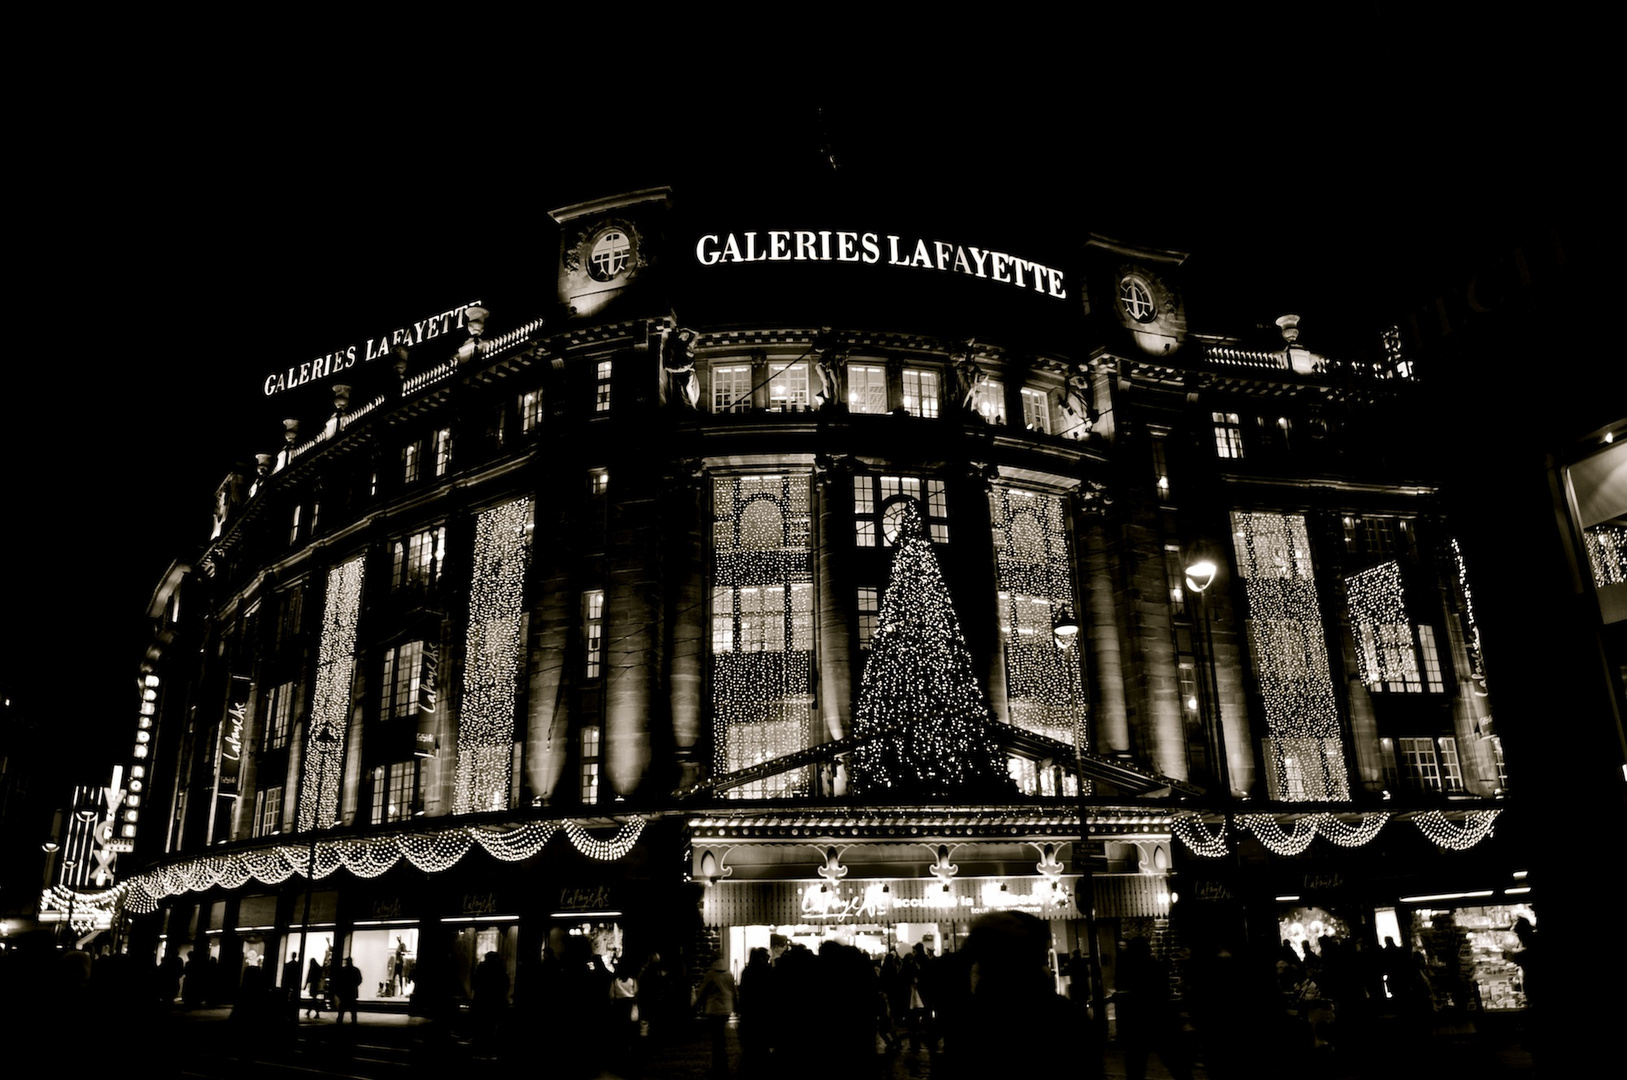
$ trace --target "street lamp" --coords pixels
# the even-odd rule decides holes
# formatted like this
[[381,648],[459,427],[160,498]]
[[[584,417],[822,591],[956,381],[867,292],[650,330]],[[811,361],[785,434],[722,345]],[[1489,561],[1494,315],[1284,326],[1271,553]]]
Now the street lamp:
[[1213,639],[1212,616],[1209,594],[1219,575],[1219,564],[1204,544],[1192,545],[1185,570],[1185,582],[1202,614],[1204,662],[1207,678],[1203,682],[1200,698],[1203,708],[1200,717],[1205,735],[1206,752],[1210,760],[1210,771],[1222,794],[1229,794],[1230,786]]
[[1092,1018],[1099,1035],[1104,1039],[1106,1032],[1105,996],[1094,912],[1094,886],[1091,868],[1084,854],[1088,833],[1088,818],[1083,771],[1085,748],[1084,727],[1079,716],[1076,686],[1079,662],[1072,650],[1081,632],[1080,622],[1068,609],[1064,608],[1053,619],[1053,640],[1059,654],[1063,676],[1067,683],[1076,754],[1076,793],[1078,801],[1080,839],[1075,861],[1080,873],[1075,905],[1085,914],[1088,958],[1087,986],[1092,1008]]

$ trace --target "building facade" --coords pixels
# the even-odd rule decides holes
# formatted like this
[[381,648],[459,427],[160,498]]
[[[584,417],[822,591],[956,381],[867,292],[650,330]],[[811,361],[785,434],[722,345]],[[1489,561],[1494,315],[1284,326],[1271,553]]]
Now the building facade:
[[1001,249],[904,223],[847,231],[813,213],[799,230],[693,212],[665,188],[557,210],[557,257],[512,307],[482,298],[264,380],[265,397],[290,403],[281,447],[225,478],[209,543],[159,586],[136,759],[135,873],[97,902],[119,906],[144,949],[211,955],[230,979],[248,964],[354,957],[371,1007],[406,1007],[467,996],[476,959],[497,951],[519,985],[552,930],[585,936],[612,967],[660,952],[700,966],[716,951],[736,965],[771,936],[952,952],[980,913],[1017,907],[1051,923],[1059,981],[1077,995],[1110,991],[1119,941],[1144,935],[1182,963],[1238,946],[1267,966],[1283,940],[1302,953],[1329,939],[1417,948],[1490,1009],[1524,1004],[1517,969],[1500,958],[1517,915],[1535,918],[1517,850],[1491,831],[1511,819],[1519,772],[1503,755],[1468,566],[1431,474],[1396,431],[1420,380],[1394,333],[1337,351],[1291,314],[1235,334],[1188,296],[1181,254],[1090,236]]

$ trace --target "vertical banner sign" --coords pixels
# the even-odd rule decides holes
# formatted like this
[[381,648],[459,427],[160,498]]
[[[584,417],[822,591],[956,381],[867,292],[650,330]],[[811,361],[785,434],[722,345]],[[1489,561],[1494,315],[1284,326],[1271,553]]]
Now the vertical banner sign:
[[217,794],[223,797],[236,798],[239,793],[239,788],[246,718],[250,689],[250,680],[245,676],[232,675],[226,716],[222,722]]
[[437,696],[438,650],[436,643],[425,642],[422,654],[422,670],[418,688],[417,717],[418,722],[415,737],[415,754],[419,757],[434,757],[437,750],[436,723],[435,716]]

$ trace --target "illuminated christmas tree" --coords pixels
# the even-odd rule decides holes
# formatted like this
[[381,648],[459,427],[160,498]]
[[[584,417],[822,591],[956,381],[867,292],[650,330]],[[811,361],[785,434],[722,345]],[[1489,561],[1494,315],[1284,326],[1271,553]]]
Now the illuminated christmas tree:
[[936,557],[913,498],[898,502],[887,516],[896,548],[889,582],[883,596],[853,722],[855,747],[852,783],[857,795],[941,798],[1002,796],[1016,793],[992,727],[997,722],[974,673],[973,664]]

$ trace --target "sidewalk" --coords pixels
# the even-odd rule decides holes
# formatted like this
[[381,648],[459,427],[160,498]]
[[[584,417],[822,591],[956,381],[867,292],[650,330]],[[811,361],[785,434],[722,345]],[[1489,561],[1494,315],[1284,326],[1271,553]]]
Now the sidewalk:
[[[362,1011],[357,1024],[337,1025],[330,1013],[319,1020],[301,1018],[296,1028],[280,1028],[266,1040],[269,1053],[301,1057],[306,1071],[351,1076],[355,1058],[365,1056],[377,1075],[429,1072],[454,1074],[464,1079],[535,1074],[542,1065],[536,1041],[517,1051],[514,1039],[522,1033],[511,1030],[506,1041],[490,1047],[477,1047],[470,1040],[422,1018],[404,1014]],[[1536,1076],[1531,1057],[1518,1040],[1518,1029],[1480,1031],[1469,1023],[1439,1024],[1420,1045],[1404,1045],[1383,1031],[1371,1032],[1364,1045],[1347,1052],[1308,1053],[1287,1066],[1267,1067],[1262,1057],[1258,1071],[1243,1080],[1293,1076],[1294,1080],[1407,1080],[1412,1077],[1467,1076],[1479,1080]],[[637,1065],[621,1074],[602,1072],[603,1080],[711,1080],[710,1047],[699,1024],[670,1041],[640,1047]],[[237,1037],[228,1008],[174,1010],[169,1021],[188,1030],[185,1044],[202,1047]],[[930,1080],[933,1062],[924,1051],[876,1057],[877,1080]],[[1092,1076],[1088,1061],[1081,1060],[1078,1080],[1127,1080],[1123,1050],[1110,1043],[1101,1054],[1101,1071]],[[1173,1080],[1168,1067],[1155,1054],[1147,1065],[1146,1080]],[[1012,1073],[1022,1073],[1022,1034],[1014,1033]],[[732,1075],[738,1075],[739,1048],[731,1027],[729,1041]],[[1193,1070],[1193,1080],[1212,1080],[1200,1061]]]

